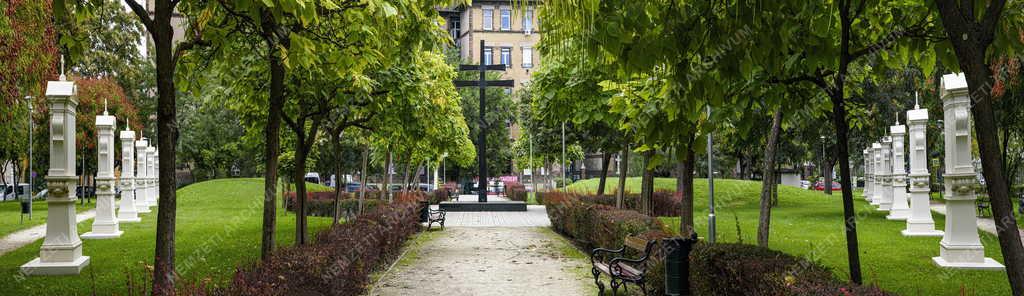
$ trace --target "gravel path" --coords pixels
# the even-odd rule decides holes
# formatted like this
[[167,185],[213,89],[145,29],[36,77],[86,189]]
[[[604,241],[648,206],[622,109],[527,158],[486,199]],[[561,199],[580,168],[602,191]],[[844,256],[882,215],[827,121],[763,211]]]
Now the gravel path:
[[454,227],[446,229],[437,237],[425,243],[409,253],[415,253],[413,260],[407,264],[400,264],[385,274],[369,295],[527,295],[535,296],[550,295],[585,295],[591,293],[590,279],[579,269],[588,264],[585,260],[564,257],[561,248],[568,247],[565,241],[556,237],[548,229],[533,227],[501,228],[469,227]]
[[[0,239],[0,255],[2,255],[32,243],[41,238],[45,237],[46,228],[46,224],[42,224],[34,227],[15,232]],[[76,221],[79,223],[83,221],[91,219],[95,217],[95,210],[93,209],[76,214]]]

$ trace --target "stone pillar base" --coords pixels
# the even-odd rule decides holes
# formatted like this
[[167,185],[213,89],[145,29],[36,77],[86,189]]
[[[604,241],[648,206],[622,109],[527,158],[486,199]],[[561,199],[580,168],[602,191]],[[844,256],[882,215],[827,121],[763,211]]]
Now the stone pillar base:
[[944,232],[940,230],[917,230],[913,231],[908,229],[901,231],[901,235],[908,237],[940,237],[944,236]]
[[84,267],[88,266],[90,262],[90,256],[81,256],[74,260],[69,262],[42,262],[41,258],[36,258],[20,267],[22,273],[29,276],[42,275],[79,275]]
[[984,257],[984,250],[983,246],[977,245],[949,245],[945,242],[940,242],[940,256],[932,258],[933,262],[940,267],[964,269],[987,270],[1001,271],[1005,269],[1003,265],[991,258]]
[[137,212],[140,213],[150,213],[151,211],[148,205],[142,205],[141,207],[137,206]]
[[889,215],[887,215],[886,219],[889,220],[901,221],[905,221],[909,218],[910,214],[910,210],[911,209],[908,208],[904,209],[891,209],[891,211]]
[[891,204],[887,204],[881,203],[878,206],[880,207],[876,210],[879,211],[890,211],[891,209]]
[[119,223],[136,223],[141,222],[141,218],[137,217],[137,215],[134,216],[136,217],[119,217],[118,219]]
[[118,231],[111,233],[99,233],[95,231],[91,232],[88,232],[81,235],[81,239],[107,239],[116,238],[120,237],[123,233],[123,231],[118,230]]

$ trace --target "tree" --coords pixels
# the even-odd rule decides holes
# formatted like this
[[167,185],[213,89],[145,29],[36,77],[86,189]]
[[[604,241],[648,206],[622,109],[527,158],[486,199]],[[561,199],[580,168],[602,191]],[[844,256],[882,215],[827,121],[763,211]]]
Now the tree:
[[[4,40],[0,45],[0,68],[0,106],[13,108],[26,94],[42,98],[44,82],[56,78],[58,57],[54,25],[50,18],[53,12],[50,1],[2,1],[0,7],[3,15],[0,19],[0,40]],[[3,112],[0,116],[0,125],[7,129],[13,114]]]
[[1010,188],[1004,173],[1004,162],[1001,156],[997,122],[993,107],[995,98],[992,91],[996,82],[992,70],[992,49],[1011,54],[1021,49],[1021,33],[1024,28],[1024,4],[1017,2],[1008,3],[1004,0],[984,1],[967,1],[935,0],[936,7],[956,59],[955,64],[947,51],[937,53],[945,66],[962,70],[965,74],[972,103],[971,107],[986,186],[992,205],[993,217],[997,222],[997,230],[1000,246],[1006,263],[1008,279],[1014,295],[1024,295],[1024,251],[1013,214],[1013,205],[1010,199]]

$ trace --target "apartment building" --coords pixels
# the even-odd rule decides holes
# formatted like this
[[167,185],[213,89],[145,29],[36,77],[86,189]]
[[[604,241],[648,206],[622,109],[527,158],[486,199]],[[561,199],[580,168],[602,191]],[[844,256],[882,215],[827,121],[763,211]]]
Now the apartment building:
[[[515,80],[516,89],[529,82],[531,73],[538,65],[540,58],[535,46],[540,38],[538,20],[535,8],[539,1],[525,1],[522,7],[514,7],[510,1],[486,1],[476,0],[472,5],[440,9],[441,15],[448,21],[445,25],[462,57],[470,63],[479,63],[492,64],[504,64],[508,66],[503,78]],[[484,56],[480,56],[479,40],[484,40]]]

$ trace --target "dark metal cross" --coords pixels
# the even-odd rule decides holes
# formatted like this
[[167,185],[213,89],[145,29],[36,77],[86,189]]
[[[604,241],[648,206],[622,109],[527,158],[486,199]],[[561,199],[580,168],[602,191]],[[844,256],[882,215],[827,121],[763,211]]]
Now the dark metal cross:
[[487,202],[487,166],[486,157],[487,153],[486,146],[486,132],[488,126],[485,119],[486,110],[485,97],[486,88],[490,86],[495,87],[514,87],[514,80],[486,80],[486,73],[488,70],[497,71],[505,71],[507,66],[503,64],[487,65],[483,62],[486,61],[484,48],[485,44],[484,40],[480,40],[480,61],[479,65],[460,65],[458,71],[479,71],[479,80],[459,80],[453,81],[456,87],[479,87],[479,123],[480,131],[478,137],[478,155],[479,175],[478,202]]

